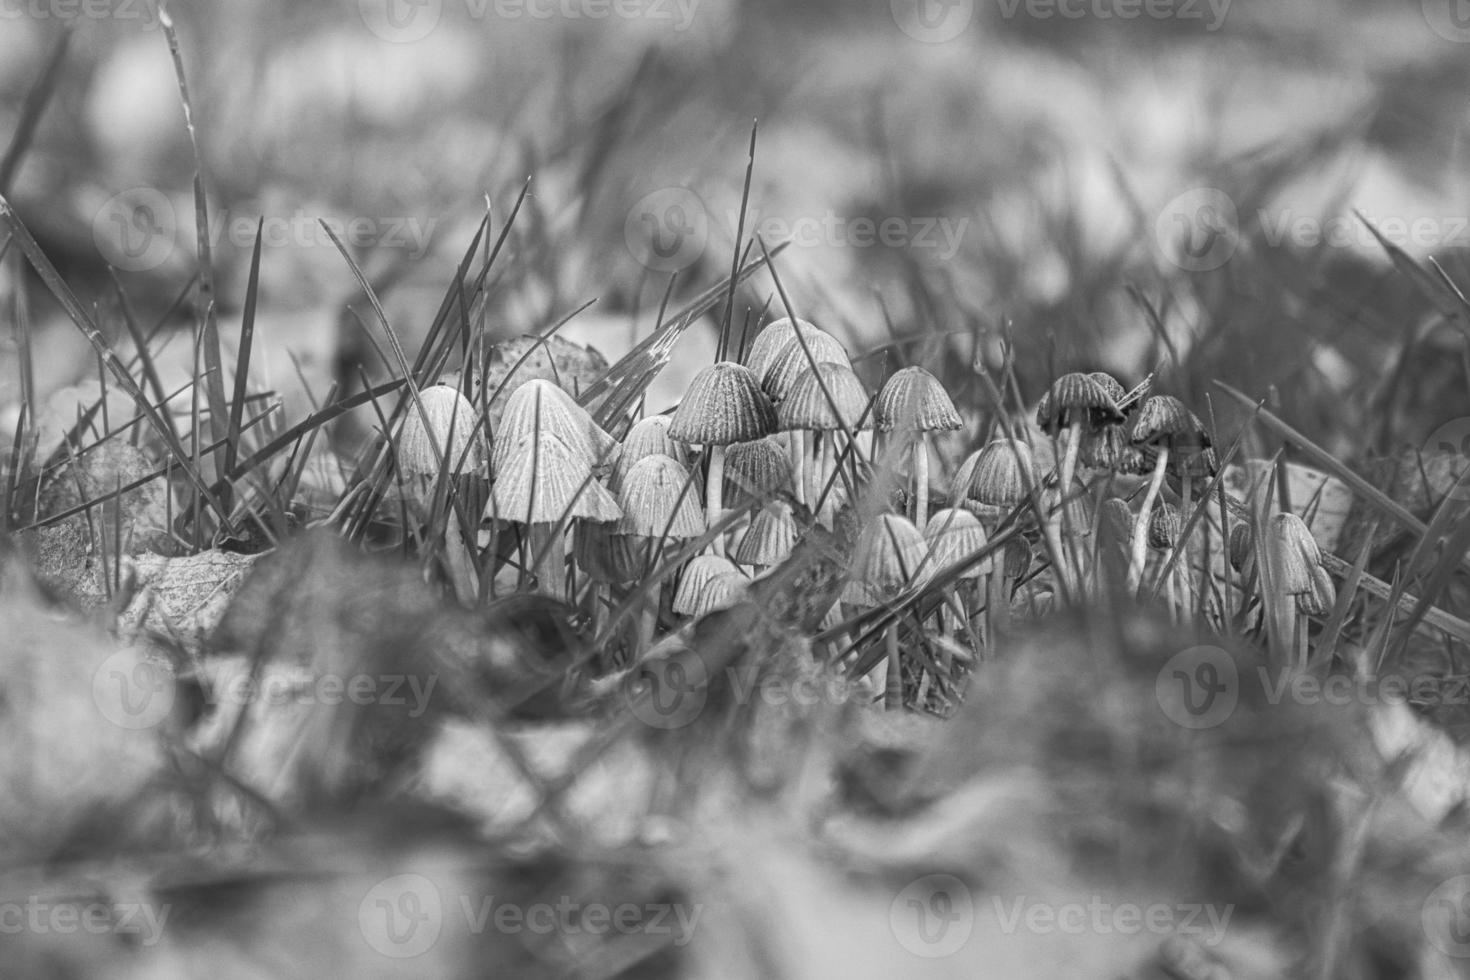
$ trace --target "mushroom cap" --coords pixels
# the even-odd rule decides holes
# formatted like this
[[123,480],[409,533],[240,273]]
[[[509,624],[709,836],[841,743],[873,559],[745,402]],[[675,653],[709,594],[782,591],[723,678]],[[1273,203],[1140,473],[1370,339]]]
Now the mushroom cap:
[[856,605],[876,605],[900,591],[918,576],[927,575],[933,562],[924,562],[930,548],[922,533],[907,519],[897,514],[885,513],[865,526],[860,533],[854,551],[850,578],[844,590],[843,600]]
[[764,501],[781,492],[794,493],[794,475],[789,452],[777,436],[770,436],[759,439],[735,444],[728,448],[724,465],[724,497],[733,508],[737,501],[752,498]]
[[[963,508],[943,508],[931,514],[922,534],[929,543],[932,553],[932,565],[937,570],[947,568],[968,559],[987,545],[988,537],[978,517]],[[973,579],[990,573],[994,566],[992,555],[966,568],[960,577],[964,579]]]
[[779,564],[789,557],[799,537],[799,532],[789,505],[782,502],[774,502],[756,511],[734,555],[736,561],[742,564],[769,567]]
[[743,578],[735,564],[726,557],[705,553],[692,558],[682,571],[672,604],[673,612],[682,615],[693,615],[692,610],[698,608],[701,597],[711,580],[723,574],[732,573]]
[[595,581],[607,584],[626,584],[636,580],[642,569],[642,555],[633,538],[615,532],[616,523],[580,520],[575,521],[573,539],[573,556],[578,568]]
[[1127,391],[1121,383],[1108,372],[1096,371],[1087,375],[1104,390],[1116,406],[1127,396]]
[[537,431],[553,434],[588,466],[599,470],[614,465],[620,448],[616,440],[598,426],[587,411],[578,404],[571,395],[553,383],[544,379],[532,379],[517,387],[507,399],[500,423],[496,430],[492,462],[497,473],[506,466],[510,455]]
[[1126,502],[1120,498],[1113,497],[1105,500],[1099,508],[1096,519],[1097,533],[1097,546],[1099,553],[1108,556],[1126,556],[1128,552],[1133,528],[1134,517]]
[[621,442],[621,449],[611,482],[614,489],[619,486],[628,469],[639,460],[649,455],[660,454],[669,456],[687,467],[688,462],[686,445],[670,437],[668,433],[673,421],[670,415],[655,415],[643,418],[633,424]]
[[809,370],[813,364],[835,363],[850,367],[850,358],[844,346],[830,335],[821,332],[811,335],[801,334],[806,341],[806,347],[793,338],[774,355],[760,378],[761,386],[774,402],[778,403],[786,398],[803,373]]
[[1036,417],[1038,425],[1050,435],[1055,435],[1064,427],[1080,425],[1090,429],[1106,424],[1123,421],[1123,415],[1109,391],[1090,374],[1074,372],[1063,375],[1056,379],[1038,404]]
[[1337,599],[1337,590],[1332,578],[1325,568],[1319,565],[1311,567],[1312,587],[1308,592],[1298,594],[1296,598],[1299,611],[1310,616],[1323,616],[1330,612]]
[[1037,486],[1031,450],[1024,442],[1002,438],[991,441],[979,453],[966,492],[970,500],[1001,507],[1012,508],[1026,498],[1028,486]]
[[1122,426],[1115,425],[1105,425],[1097,428],[1085,430],[1082,435],[1077,458],[1083,465],[1093,469],[1114,470],[1126,464],[1127,455],[1130,451],[1136,453],[1129,445],[1127,437]]
[[819,363],[814,370],[809,368],[800,376],[779,406],[778,415],[781,426],[786,429],[811,429],[820,431],[870,429],[874,425],[870,412],[865,419],[869,398],[862,384],[850,367],[835,363]]
[[1133,442],[1155,445],[1166,445],[1172,450],[1189,452],[1207,448],[1210,444],[1202,422],[1177,397],[1166,395],[1154,395],[1143,401],[1132,423],[1130,437]]
[[722,446],[761,438],[775,431],[777,424],[775,409],[748,368],[733,362],[720,362],[699,371],[674,413],[669,435],[675,440],[709,446]]
[[515,444],[507,455],[505,465],[497,469],[492,490],[491,507],[486,516],[519,523],[556,523],[565,515],[597,521],[614,521],[622,516],[616,500],[592,475],[583,455],[552,433],[543,432],[539,439],[528,435]]
[[771,322],[757,334],[745,359],[746,364],[758,379],[763,377],[771,362],[782,349],[795,340],[798,330],[807,338],[826,333],[807,320],[784,317]]
[[977,450],[969,454],[956,469],[951,482],[950,502],[952,506],[967,507],[973,504],[968,495],[968,489],[981,455],[981,451]]
[[644,456],[630,467],[623,480],[617,497],[623,514],[616,528],[619,533],[658,537],[685,539],[697,537],[705,531],[706,522],[699,500],[698,487],[687,469],[672,457],[662,454]]
[[1297,595],[1311,591],[1313,586],[1311,569],[1322,566],[1320,548],[1303,520],[1295,514],[1279,513],[1271,517],[1269,540],[1273,553],[1272,571],[1276,577],[1272,587],[1283,593]]
[[676,595],[674,612],[696,618],[733,607],[749,597],[749,579],[739,572],[721,572],[706,581],[694,594],[685,597],[682,603]]
[[876,426],[880,431],[925,431],[954,430],[962,427],[962,421],[948,393],[938,379],[921,366],[911,366],[899,370],[889,378],[880,391],[875,408]]
[[1232,568],[1247,577],[1254,563],[1254,551],[1253,536],[1250,526],[1244,523],[1238,523],[1231,527],[1227,548],[1228,556]]
[[461,463],[466,470],[478,469],[481,461],[480,443],[475,430],[478,414],[472,403],[453,386],[438,384],[421,389],[419,399],[423,412],[411,403],[407,408],[399,434],[397,452],[398,463],[405,472],[437,476],[441,469],[435,447],[445,455],[445,463],[452,472],[460,472]]
[[1160,500],[1152,511],[1147,536],[1148,547],[1158,550],[1173,548],[1177,543],[1182,532],[1182,517],[1178,508],[1170,502]]

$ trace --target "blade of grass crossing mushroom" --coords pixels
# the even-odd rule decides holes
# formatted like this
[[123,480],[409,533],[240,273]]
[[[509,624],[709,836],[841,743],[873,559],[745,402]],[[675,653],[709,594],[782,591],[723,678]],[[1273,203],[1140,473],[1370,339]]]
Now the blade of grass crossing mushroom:
[[728,349],[728,339],[733,317],[734,304],[742,258],[742,242],[744,237],[745,221],[748,206],[753,174],[758,126],[758,121],[753,120],[750,134],[747,163],[743,183],[739,214],[737,220],[730,274],[728,278],[728,289],[721,333],[721,341],[719,359],[723,360]]

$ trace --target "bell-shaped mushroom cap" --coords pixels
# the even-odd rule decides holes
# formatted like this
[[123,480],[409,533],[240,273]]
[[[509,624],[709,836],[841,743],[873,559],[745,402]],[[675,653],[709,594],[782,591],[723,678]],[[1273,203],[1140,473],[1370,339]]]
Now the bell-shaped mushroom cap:
[[926,562],[929,546],[921,532],[907,519],[887,512],[861,529],[854,551],[851,576],[844,590],[843,600],[856,605],[876,605],[900,591],[918,576],[926,575],[932,569],[932,561]]
[[761,438],[776,431],[776,412],[749,369],[733,362],[719,362],[698,372],[675,412],[669,434],[675,440],[709,446],[722,446]]
[[762,389],[777,403],[785,399],[804,372],[809,371],[813,364],[835,363],[850,367],[851,363],[849,355],[843,345],[830,335],[821,332],[809,336],[803,333],[806,344],[805,348],[796,340],[790,341],[774,355],[760,379]]
[[1195,451],[1208,447],[1210,443],[1202,422],[1176,396],[1156,395],[1148,398],[1142,403],[1133,421],[1130,436],[1133,442],[1169,446],[1170,450]]
[[780,404],[778,414],[781,426],[786,429],[809,429],[827,431],[843,429],[853,430],[872,428],[873,420],[870,412],[864,418],[869,398],[860,381],[850,367],[834,363],[822,363],[803,373]]
[[1012,508],[1026,497],[1028,486],[1037,486],[1031,449],[1024,443],[1016,440],[996,439],[987,444],[980,452],[968,484],[967,495],[970,500],[999,507]]
[[1038,404],[1037,423],[1048,434],[1055,435],[1064,427],[1079,425],[1090,428],[1112,422],[1121,422],[1124,418],[1113,397],[1092,375],[1074,372],[1062,375],[1054,382]]
[[1312,588],[1307,592],[1296,595],[1298,609],[1303,613],[1310,616],[1324,616],[1330,612],[1337,599],[1337,590],[1330,574],[1321,566],[1311,566]]
[[741,502],[752,498],[763,501],[781,492],[794,493],[794,476],[789,452],[776,436],[730,445],[725,458],[723,495],[728,506],[738,509]]
[[789,344],[795,341],[798,329],[808,341],[812,336],[826,333],[808,321],[798,318],[794,320],[784,317],[770,323],[757,334],[745,358],[745,362],[757,379],[761,379],[777,354]]
[[799,532],[789,506],[781,502],[774,502],[758,510],[752,518],[744,536],[734,555],[736,561],[742,564],[765,567],[778,565],[789,557],[797,541]]
[[699,501],[698,488],[687,470],[673,458],[662,454],[652,454],[639,459],[628,471],[620,487],[618,497],[623,516],[616,527],[619,533],[656,537],[683,539],[697,537],[705,531],[706,521]]
[[621,443],[622,449],[619,461],[619,469],[624,470],[643,457],[655,454],[664,454],[687,466],[687,450],[685,444],[672,438],[669,433],[673,420],[671,415],[653,415],[639,420],[632,425]]
[[616,523],[590,521],[578,519],[574,525],[573,556],[578,568],[595,581],[608,584],[626,584],[636,580],[642,569],[642,553],[631,536],[615,533]]
[[[975,515],[961,508],[945,508],[934,512],[929,518],[922,535],[930,545],[932,554],[931,565],[936,572],[967,560],[987,545],[988,538],[980,521]],[[993,571],[993,558],[988,556],[965,569],[960,578],[977,578]]]
[[1088,376],[1104,391],[1113,402],[1115,407],[1127,397],[1127,391],[1119,381],[1108,372],[1097,371],[1090,372]]
[[1182,532],[1182,517],[1178,508],[1170,502],[1160,500],[1150,515],[1150,522],[1147,534],[1147,543],[1149,547],[1158,550],[1173,548],[1177,543]]
[[691,610],[697,608],[700,597],[713,578],[726,573],[740,574],[736,565],[728,558],[707,553],[695,557],[684,567],[674,598],[672,607],[674,612],[683,615],[691,615]]
[[881,388],[875,407],[876,427],[881,430],[924,431],[953,430],[962,428],[962,421],[947,391],[931,373],[918,365],[900,369]]
[[517,387],[507,399],[500,423],[495,432],[495,443],[492,461],[497,474],[506,464],[507,457],[537,431],[553,434],[588,466],[600,470],[615,464],[620,445],[595,423],[589,413],[561,388],[544,379],[532,379]]
[[503,465],[497,468],[488,516],[520,523],[556,523],[564,515],[598,521],[614,521],[622,516],[616,500],[592,475],[584,457],[554,434],[543,432],[539,440],[529,435],[510,446]]
[[749,597],[749,580],[738,572],[722,572],[712,577],[693,595],[684,595],[682,588],[676,596],[673,605],[674,612],[696,618],[732,607]]
[[435,450],[445,455],[444,463],[452,474],[477,469],[481,461],[480,445],[476,428],[478,415],[472,403],[455,388],[447,385],[437,384],[420,390],[419,398],[423,411],[411,403],[407,408],[398,439],[397,456],[400,467],[406,472],[419,474],[436,475],[440,472],[440,462]]
[[1272,571],[1276,578],[1271,584],[1276,591],[1286,594],[1301,594],[1311,591],[1313,587],[1311,568],[1320,567],[1322,562],[1320,548],[1304,522],[1296,514],[1280,513],[1271,517],[1269,543],[1273,550]]
[[968,455],[956,469],[951,483],[950,502],[952,506],[962,506],[967,507],[974,503],[968,496],[969,486],[980,458],[982,451],[978,450]]

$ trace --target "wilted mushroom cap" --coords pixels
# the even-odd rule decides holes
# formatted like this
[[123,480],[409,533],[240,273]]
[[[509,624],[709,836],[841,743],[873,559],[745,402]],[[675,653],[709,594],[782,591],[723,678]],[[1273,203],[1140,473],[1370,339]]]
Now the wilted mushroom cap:
[[699,500],[698,489],[689,472],[677,460],[662,454],[647,455],[634,463],[623,479],[618,496],[623,515],[617,526],[618,532],[656,537],[665,536],[677,539],[695,538],[704,532],[706,523]]
[[675,594],[672,607],[674,612],[681,615],[692,615],[691,610],[697,608],[702,594],[713,578],[726,573],[741,575],[736,565],[727,558],[711,554],[702,554],[689,561],[680,576],[679,584]]
[[539,439],[528,435],[512,446],[506,457],[505,465],[497,468],[492,492],[491,507],[485,516],[521,523],[555,523],[564,515],[598,521],[614,521],[622,516],[616,500],[592,475],[584,457],[554,434],[544,431]]
[[620,447],[567,392],[546,379],[532,379],[519,386],[507,399],[501,421],[495,432],[495,442],[492,462],[497,473],[506,465],[509,455],[537,431],[553,434],[589,466],[600,470],[615,464]]
[[938,379],[922,367],[912,366],[900,370],[890,377],[880,391],[875,408],[876,424],[879,430],[927,431],[954,430],[962,427],[962,421],[948,393]]
[[1106,425],[1083,432],[1079,449],[1078,458],[1083,465],[1094,469],[1113,470],[1125,465],[1127,454],[1132,450],[1128,443],[1127,436],[1122,426],[1114,425]]
[[437,475],[440,471],[440,464],[434,448],[444,454],[446,467],[452,472],[472,471],[480,466],[481,456],[479,441],[475,431],[478,415],[472,403],[452,386],[437,384],[420,390],[419,398],[423,411],[413,404],[408,405],[399,436],[397,454],[399,464],[404,471],[418,474]]
[[1175,396],[1157,395],[1147,398],[1141,405],[1131,427],[1130,436],[1133,442],[1167,446],[1172,449],[1190,452],[1208,447],[1210,443],[1201,421]]
[[1170,502],[1160,500],[1152,511],[1147,535],[1147,543],[1149,547],[1158,550],[1173,548],[1177,543],[1182,532],[1182,517],[1178,508]]
[[796,543],[799,532],[789,506],[782,502],[774,502],[759,509],[752,518],[746,531],[734,555],[736,561],[743,564],[766,567],[777,565],[789,557]]
[[669,433],[672,438],[687,443],[722,446],[761,438],[775,431],[777,424],[775,410],[748,368],[733,362],[719,362],[699,372],[675,411]]
[[615,533],[616,523],[590,521],[578,519],[574,525],[573,557],[578,568],[595,581],[610,584],[626,584],[635,580],[642,570],[642,552],[631,536]]
[[869,398],[860,381],[850,367],[834,363],[820,363],[815,370],[808,369],[801,375],[779,407],[778,416],[782,429],[809,429],[822,431],[868,429],[874,425],[871,413],[866,414]]
[[794,493],[794,475],[789,452],[777,437],[770,436],[756,440],[734,444],[728,448],[724,465],[724,496],[731,504],[746,498],[765,500],[780,492]]
[[790,341],[774,355],[760,378],[762,389],[777,403],[786,398],[798,380],[813,364],[834,363],[850,367],[850,358],[842,344],[828,334],[818,333],[813,335],[801,334],[806,341],[805,349],[797,340]]
[[1063,375],[1055,380],[1037,407],[1037,424],[1049,434],[1056,435],[1061,428],[1077,425],[1093,428],[1109,423],[1121,422],[1124,416],[1117,406],[1115,398],[1092,375],[1074,372]]
[[746,364],[758,379],[763,377],[771,362],[782,349],[795,340],[798,328],[806,339],[825,332],[808,321],[798,318],[794,320],[784,317],[770,323],[757,334],[745,359]]
[[890,597],[915,580],[916,575],[927,575],[934,563],[925,561],[929,548],[922,533],[907,519],[895,514],[883,514],[862,529],[854,551],[851,575],[843,594],[843,600],[856,605],[874,605]]
[[1121,383],[1107,371],[1090,372],[1088,376],[1110,397],[1116,407],[1127,395],[1127,391]]
[[1320,548],[1305,523],[1296,514],[1280,513],[1271,517],[1269,541],[1273,551],[1272,571],[1277,578],[1271,584],[1276,591],[1288,594],[1308,593],[1313,587],[1311,569],[1322,565]]
[[1337,599],[1336,586],[1327,570],[1320,565],[1311,567],[1312,588],[1304,593],[1297,594],[1296,599],[1299,610],[1308,616],[1323,616],[1330,612]]
[[[931,566],[937,571],[965,561],[986,546],[988,538],[977,515],[961,508],[945,508],[931,514],[922,534],[929,543],[932,553]],[[988,557],[969,566],[960,577],[968,579],[988,574],[993,570],[993,558]]]
[[968,484],[967,494],[969,499],[990,505],[1011,508],[1027,497],[1027,487],[1036,485],[1031,451],[1025,443],[1015,440],[997,439],[986,445],[980,452]]
[[1254,547],[1253,536],[1250,526],[1240,522],[1231,528],[1227,546],[1228,556],[1232,568],[1244,575],[1248,575],[1254,561]]

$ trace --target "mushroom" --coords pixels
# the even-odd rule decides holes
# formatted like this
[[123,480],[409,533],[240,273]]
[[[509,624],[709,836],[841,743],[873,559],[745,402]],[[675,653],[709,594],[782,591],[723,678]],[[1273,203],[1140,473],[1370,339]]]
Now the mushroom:
[[896,372],[881,389],[875,409],[877,428],[881,431],[902,433],[907,442],[912,462],[913,479],[911,496],[913,521],[923,531],[928,519],[929,492],[930,432],[962,428],[962,421],[948,393],[934,376],[922,367],[912,366]]
[[753,502],[765,503],[782,493],[795,495],[796,491],[790,457],[786,449],[775,435],[756,440],[732,444],[727,450],[724,465],[725,485],[722,492],[726,501],[736,501],[741,509]]
[[[997,522],[1028,497],[1028,488],[1035,486],[1034,462],[1029,447],[1018,440],[999,439],[989,442],[976,456],[965,489],[965,506],[975,510],[983,522],[990,521],[987,531],[993,532]],[[1000,570],[989,578],[986,607],[989,635],[1008,626],[1012,587],[1017,575],[1011,575],[1015,563],[1009,559],[1021,539],[1015,538],[1007,547],[1008,559]],[[1030,565],[1028,553],[1025,564]]]
[[[477,414],[472,404],[452,386],[437,384],[420,390],[416,408],[411,407],[404,418],[399,433],[397,457],[400,468],[409,475],[415,497],[425,508],[432,524],[436,480],[441,474],[451,480],[461,474],[463,468],[474,471],[482,465],[481,445],[476,433]],[[445,518],[443,541],[445,558],[456,597],[461,603],[470,604],[477,600],[479,584],[474,562],[462,531],[454,503],[458,498],[450,492],[451,507]]]
[[[669,433],[674,440],[703,445],[707,454],[706,503],[708,524],[713,529],[723,520],[722,492],[724,460],[727,445],[763,438],[776,428],[775,410],[749,370],[734,362],[719,362],[701,371],[693,380],[688,391],[675,411]],[[711,544],[716,555],[725,553],[722,533],[715,536]]]
[[745,358],[745,363],[758,379],[762,378],[772,362],[782,349],[796,340],[798,329],[806,338],[825,333],[808,321],[801,319],[782,318],[772,322],[757,334]]
[[661,454],[672,458],[682,465],[687,466],[687,452],[684,444],[670,437],[668,433],[672,423],[672,417],[668,415],[656,415],[641,419],[632,425],[621,443],[621,449],[610,481],[610,489],[617,491],[628,469],[639,460],[652,454]]
[[1056,380],[1039,403],[1036,415],[1037,423],[1042,430],[1060,442],[1057,482],[1058,507],[1048,514],[1048,536],[1058,550],[1058,574],[1069,591],[1076,592],[1077,574],[1074,555],[1063,550],[1063,542],[1070,539],[1075,530],[1070,526],[1067,500],[1072,491],[1079,450],[1084,439],[1105,426],[1121,423],[1124,417],[1116,402],[1116,397],[1121,396],[1121,386],[1109,377],[1110,384],[1100,383],[1095,375],[1069,372]]
[[492,464],[496,470],[500,468],[512,445],[533,431],[551,432],[588,461],[588,465],[599,473],[614,466],[620,451],[619,443],[596,424],[589,413],[564,390],[546,379],[533,379],[520,385],[507,398],[500,421],[496,429]]
[[[922,532],[929,545],[935,574],[966,561],[987,546],[988,539],[981,522],[973,513],[962,508],[946,508],[936,511]],[[978,594],[971,600],[969,585],[961,595],[969,608],[962,607],[955,613],[956,596],[947,596],[944,614],[946,636],[960,629],[960,616],[971,617],[979,607]],[[992,555],[966,566],[959,578],[960,583],[981,583],[980,591],[984,591],[984,583],[995,569]]]
[[[1141,405],[1132,425],[1130,436],[1133,443],[1155,454],[1152,474],[1134,530],[1129,580],[1130,588],[1136,589],[1141,581],[1146,555],[1146,539],[1153,507],[1158,499],[1164,476],[1173,453],[1188,459],[1209,448],[1209,441],[1201,422],[1180,400],[1172,396],[1163,395],[1148,397]],[[1188,504],[1189,478],[1184,479],[1186,508]]]
[[[849,434],[872,427],[872,419],[866,415],[869,398],[861,382],[848,366],[832,363],[822,363],[803,373],[777,408],[780,423],[788,429],[804,432],[811,431],[822,437],[820,461],[815,462],[809,475],[806,498],[816,510],[823,491],[836,468],[834,438],[838,431]],[[808,456],[803,448],[802,459]]]
[[707,590],[714,579],[731,574],[743,579],[737,566],[727,558],[712,554],[698,555],[688,563],[681,574],[679,584],[674,596],[672,608],[676,614],[690,616],[701,615],[709,609],[705,608]]
[[[645,574],[651,565],[654,552],[668,539],[685,540],[698,537],[704,532],[706,524],[690,474],[678,461],[667,455],[655,453],[638,460],[628,471],[618,493],[623,515],[617,525],[617,532],[642,542]],[[656,595],[643,599],[640,620],[640,636],[644,649],[652,641],[657,615],[658,599]]]
[[[870,608],[887,602],[910,585],[920,584],[919,577],[923,572],[929,547],[922,534],[910,521],[896,514],[884,513],[864,527],[855,546],[851,573],[842,599],[853,605]],[[884,638],[887,655],[887,680],[885,690],[885,706],[892,711],[902,707],[903,699],[901,654],[898,643],[898,620],[892,617],[885,627]]]
[[751,520],[745,534],[735,552],[734,558],[738,563],[759,568],[768,568],[779,564],[789,557],[799,537],[799,532],[789,505],[780,501],[772,501],[759,509]]
[[[1323,571],[1320,548],[1303,519],[1292,513],[1277,513],[1270,519],[1265,560],[1266,570],[1262,576],[1263,602],[1283,637],[1288,628],[1297,668],[1306,663],[1309,611],[1319,605],[1327,592],[1317,574]],[[1326,586],[1331,587],[1330,576]]]
[[717,611],[729,609],[749,596],[749,580],[737,571],[721,571],[691,585],[688,592],[681,588],[675,600],[675,612],[695,619]]
[[[1182,520],[1180,512],[1171,502],[1160,500],[1151,515],[1147,532],[1148,548],[1164,552],[1164,563],[1168,562],[1170,556],[1179,544],[1182,528]],[[1187,577],[1182,582],[1184,564],[1176,560],[1171,573],[1165,583],[1167,602],[1177,616],[1181,611],[1181,604],[1189,605],[1188,584]]]

